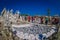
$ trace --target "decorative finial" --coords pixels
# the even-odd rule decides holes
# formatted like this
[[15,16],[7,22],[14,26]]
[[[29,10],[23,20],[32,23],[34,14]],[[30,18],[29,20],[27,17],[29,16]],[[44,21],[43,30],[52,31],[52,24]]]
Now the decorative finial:
[[16,12],[18,15],[20,13],[18,9]]
[[10,13],[13,13],[13,9],[12,10],[11,8]]

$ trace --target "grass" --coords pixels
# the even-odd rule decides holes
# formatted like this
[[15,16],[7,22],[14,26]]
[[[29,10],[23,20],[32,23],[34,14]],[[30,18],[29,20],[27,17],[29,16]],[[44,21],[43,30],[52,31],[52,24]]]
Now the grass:
[[60,30],[58,33],[58,40],[60,40]]

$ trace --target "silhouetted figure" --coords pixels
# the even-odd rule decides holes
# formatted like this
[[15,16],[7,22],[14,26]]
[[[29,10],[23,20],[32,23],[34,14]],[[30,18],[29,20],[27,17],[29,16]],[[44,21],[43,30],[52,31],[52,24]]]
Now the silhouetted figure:
[[45,20],[45,24],[48,24],[48,18],[46,16]]
[[41,17],[41,24],[43,24],[43,17]]

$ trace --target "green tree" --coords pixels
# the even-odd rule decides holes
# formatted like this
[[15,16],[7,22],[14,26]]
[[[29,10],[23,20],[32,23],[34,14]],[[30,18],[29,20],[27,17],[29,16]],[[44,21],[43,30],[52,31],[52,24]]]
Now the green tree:
[[28,14],[21,14],[21,16],[28,16]]
[[48,7],[48,18],[50,15],[50,9]]
[[48,8],[48,21],[50,24],[50,8]]

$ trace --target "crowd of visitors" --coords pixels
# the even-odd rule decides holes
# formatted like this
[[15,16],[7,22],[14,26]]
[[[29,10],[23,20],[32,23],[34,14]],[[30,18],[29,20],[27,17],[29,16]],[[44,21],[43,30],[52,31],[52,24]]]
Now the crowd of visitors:
[[34,16],[30,17],[32,16],[27,16],[29,17],[25,17],[25,20],[28,20],[28,22],[34,22],[32,23],[37,22],[41,24],[58,24],[59,22],[59,18],[57,17],[47,17],[49,16],[44,17]]

